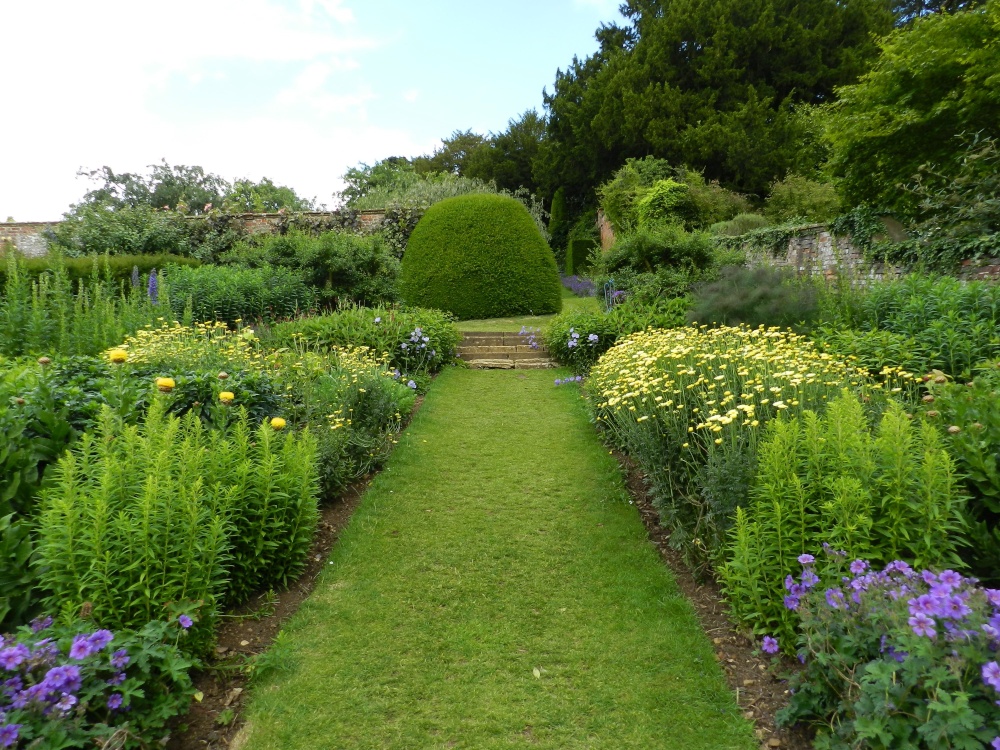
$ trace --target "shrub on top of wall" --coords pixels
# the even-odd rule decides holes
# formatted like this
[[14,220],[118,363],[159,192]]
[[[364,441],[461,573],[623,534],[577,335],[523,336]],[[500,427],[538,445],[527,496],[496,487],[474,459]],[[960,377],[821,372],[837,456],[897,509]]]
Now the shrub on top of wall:
[[484,194],[472,194],[444,200],[430,207],[412,233],[402,262],[401,285],[402,297],[408,304],[445,310],[453,313],[460,319],[490,318],[524,314],[557,313],[561,308],[561,286],[553,253],[523,204],[513,198]]

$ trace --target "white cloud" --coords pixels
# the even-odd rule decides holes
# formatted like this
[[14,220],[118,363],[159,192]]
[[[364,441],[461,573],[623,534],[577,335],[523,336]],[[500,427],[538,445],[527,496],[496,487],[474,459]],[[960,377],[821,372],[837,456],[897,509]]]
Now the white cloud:
[[415,103],[419,97],[420,91],[416,89],[410,89],[403,94],[403,99],[408,103]]
[[618,15],[618,10],[623,1],[620,0],[573,0],[574,6],[585,8],[594,8],[603,13],[609,16],[614,16]]

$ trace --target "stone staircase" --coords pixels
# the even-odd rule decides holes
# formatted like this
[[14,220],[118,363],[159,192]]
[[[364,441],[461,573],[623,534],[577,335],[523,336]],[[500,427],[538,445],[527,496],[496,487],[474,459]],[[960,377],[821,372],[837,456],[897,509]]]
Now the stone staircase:
[[458,347],[457,352],[459,358],[466,362],[474,369],[546,369],[558,366],[549,356],[548,351],[542,344],[537,344],[537,348],[533,348],[528,344],[527,337],[515,332],[462,332],[463,338]]

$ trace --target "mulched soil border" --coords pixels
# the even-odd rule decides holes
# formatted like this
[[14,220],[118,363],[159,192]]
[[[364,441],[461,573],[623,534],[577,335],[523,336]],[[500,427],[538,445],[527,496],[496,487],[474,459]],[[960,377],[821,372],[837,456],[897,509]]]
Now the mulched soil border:
[[645,476],[628,456],[615,450],[615,455],[623,471],[629,492],[640,513],[650,539],[673,574],[681,591],[692,604],[702,628],[712,640],[716,657],[725,674],[736,701],[746,718],[754,723],[757,737],[762,741],[762,748],[787,748],[791,750],[812,750],[811,732],[798,728],[776,728],[775,713],[788,703],[788,683],[780,677],[799,666],[792,660],[784,659],[776,663],[774,658],[761,653],[758,644],[744,632],[735,627],[730,619],[718,585],[714,580],[697,578],[677,550],[669,545],[669,533],[660,523],[660,514],[651,501]]

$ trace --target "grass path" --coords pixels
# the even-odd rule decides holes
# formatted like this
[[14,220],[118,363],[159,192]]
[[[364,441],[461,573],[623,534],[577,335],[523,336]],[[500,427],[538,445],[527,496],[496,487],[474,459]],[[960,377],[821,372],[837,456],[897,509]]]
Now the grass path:
[[[462,321],[458,323],[460,330],[474,332],[501,331],[519,331],[522,326],[540,328],[544,328],[556,315],[523,316]],[[601,304],[596,297],[578,297],[564,287],[562,296],[563,306],[562,312],[577,311],[600,312]]]
[[439,377],[383,473],[376,478],[338,545],[314,593],[290,623],[278,651],[283,669],[255,688],[244,731],[234,746],[247,749],[578,748],[718,750],[755,747],[750,728],[739,714],[714,659],[711,646],[647,538],[635,508],[629,504],[616,463],[598,441],[574,386],[553,387],[553,371],[472,371],[453,369]]

